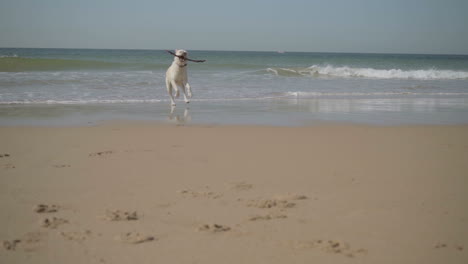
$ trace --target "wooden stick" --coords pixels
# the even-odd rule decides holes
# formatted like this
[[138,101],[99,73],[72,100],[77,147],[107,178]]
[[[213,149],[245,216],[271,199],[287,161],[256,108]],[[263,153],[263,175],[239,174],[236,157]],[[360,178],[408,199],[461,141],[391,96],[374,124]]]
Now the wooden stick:
[[176,55],[174,52],[167,50],[165,51],[167,52],[174,56],[179,58],[189,60],[187,61],[198,62],[196,63],[200,62],[204,62],[207,60],[194,60],[187,58],[185,58],[181,56]]
[[186,60],[199,63],[200,62],[204,62],[207,60],[194,60],[187,58],[186,59]]

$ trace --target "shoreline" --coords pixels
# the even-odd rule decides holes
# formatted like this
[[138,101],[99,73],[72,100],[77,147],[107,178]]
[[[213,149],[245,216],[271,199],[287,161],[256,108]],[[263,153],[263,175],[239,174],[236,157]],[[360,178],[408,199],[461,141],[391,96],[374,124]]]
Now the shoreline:
[[302,127],[219,125],[173,125],[134,121],[113,121],[95,126],[53,127],[0,127],[2,149],[0,155],[0,240],[4,242],[0,252],[0,262],[11,263],[126,263],[130,262],[147,263],[298,263],[312,262],[329,263],[444,263],[465,263],[468,259],[468,195],[466,191],[468,187],[468,125],[377,126],[336,123]]
[[[444,98],[434,99],[401,99],[396,98],[378,99],[320,98],[322,99],[293,99],[232,101],[194,102],[188,105],[180,103],[174,109],[167,102],[149,103],[74,104],[6,105],[0,105],[0,126],[30,125],[47,126],[65,126],[94,125],[104,122],[115,120],[122,120],[166,123],[171,124],[218,125],[256,125],[300,127],[322,122],[343,123],[350,123],[368,125],[451,125],[468,124],[468,115],[465,99]],[[428,100],[424,105],[420,103]]]

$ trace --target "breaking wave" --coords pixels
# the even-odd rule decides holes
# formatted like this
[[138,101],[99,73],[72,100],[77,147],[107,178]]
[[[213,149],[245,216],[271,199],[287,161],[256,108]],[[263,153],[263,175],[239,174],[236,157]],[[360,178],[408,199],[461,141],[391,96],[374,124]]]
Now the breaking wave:
[[356,68],[344,66],[340,67],[330,66],[332,65],[322,66],[314,65],[307,68],[267,68],[266,72],[279,76],[297,77],[306,76],[318,77],[357,78],[386,79],[403,79],[426,80],[445,80],[468,79],[468,71],[439,70],[435,69],[417,70],[385,69],[363,68]]
[[398,92],[308,92],[298,91],[296,92],[290,91],[288,92],[282,92],[273,94],[278,98],[293,98],[306,99],[324,97],[344,97],[348,98],[353,97],[376,97],[383,98],[395,96],[397,97],[402,96],[423,96],[428,97],[446,96],[455,97],[464,96],[468,96],[468,93],[460,92]]
[[16,54],[10,54],[6,55],[0,55],[0,58],[16,58],[19,56]]

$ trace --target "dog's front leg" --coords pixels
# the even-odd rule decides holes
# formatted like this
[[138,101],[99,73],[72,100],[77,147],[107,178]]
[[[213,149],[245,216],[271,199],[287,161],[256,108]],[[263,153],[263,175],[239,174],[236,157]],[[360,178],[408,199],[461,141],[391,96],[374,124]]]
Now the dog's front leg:
[[176,82],[177,81],[171,81],[172,86],[175,91],[175,96],[173,97],[178,98],[179,98],[180,93],[179,88]]
[[185,83],[182,87],[182,88],[184,95],[184,101],[188,104],[190,102],[188,98],[187,97],[187,92],[186,85]]
[[187,84],[186,82],[185,86],[187,93],[188,98],[192,98],[192,93],[191,88],[188,82]]
[[176,105],[174,101],[174,98],[172,92],[172,86],[171,81],[170,83],[167,79],[166,81],[166,85],[167,91],[170,97],[172,107],[173,106],[175,106]]

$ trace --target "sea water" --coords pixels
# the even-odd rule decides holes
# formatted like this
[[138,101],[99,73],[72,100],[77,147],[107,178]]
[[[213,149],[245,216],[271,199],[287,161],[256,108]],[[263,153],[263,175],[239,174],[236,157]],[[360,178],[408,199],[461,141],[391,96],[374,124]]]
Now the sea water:
[[214,51],[188,51],[191,59],[206,59],[204,63],[189,63],[188,70],[193,97],[189,106],[179,99],[176,109],[171,108],[165,85],[165,72],[173,60],[173,56],[162,50],[104,50],[82,49],[32,49],[0,48],[0,124],[49,124],[82,123],[113,119],[162,120],[198,123],[296,125],[308,124],[318,121],[337,121],[382,124],[441,124],[468,123],[468,55],[366,54],[334,53]]

